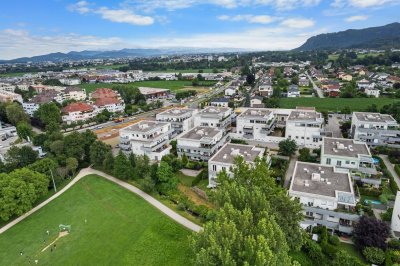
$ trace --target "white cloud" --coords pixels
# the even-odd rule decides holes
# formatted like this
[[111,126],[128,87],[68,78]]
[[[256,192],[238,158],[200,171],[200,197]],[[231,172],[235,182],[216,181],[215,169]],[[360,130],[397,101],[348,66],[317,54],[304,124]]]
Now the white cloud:
[[288,18],[290,19],[285,19],[285,20],[281,22],[281,25],[286,27],[299,29],[308,28],[314,26],[315,22],[315,21],[311,19],[301,18]]
[[253,15],[245,14],[243,15],[238,15],[232,16],[224,15],[218,16],[219,21],[220,20],[227,21],[245,21],[249,23],[258,24],[268,24],[273,22],[277,20],[277,18],[275,17],[270,16],[266,15]]
[[138,26],[150,25],[154,23],[154,19],[149,16],[144,16],[136,14],[130,10],[122,8],[118,9],[111,9],[107,7],[101,7],[97,8],[92,6],[89,2],[81,1],[69,6],[68,9],[73,12],[77,12],[81,14],[86,14],[91,13],[100,15],[104,19],[112,22],[121,23],[125,23],[133,25],[140,25]]
[[388,4],[400,4],[400,1],[398,0],[349,0],[349,3],[351,6],[363,8],[373,7],[377,7],[382,6]]
[[368,16],[362,15],[354,15],[356,16],[351,16],[345,19],[345,21],[349,22],[362,21],[367,20],[368,18]]

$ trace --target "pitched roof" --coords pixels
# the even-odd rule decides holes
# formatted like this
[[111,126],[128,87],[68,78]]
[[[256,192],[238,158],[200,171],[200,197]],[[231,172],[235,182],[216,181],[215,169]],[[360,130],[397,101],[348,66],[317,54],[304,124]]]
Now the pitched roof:
[[107,97],[105,98],[100,98],[96,99],[95,103],[94,104],[94,105],[99,106],[109,105],[112,104],[117,104],[121,102],[116,98],[111,98]]
[[77,103],[72,103],[68,105],[63,108],[62,109],[62,113],[80,112],[86,112],[93,111],[93,107],[90,105],[86,103],[82,102],[75,102]]
[[113,90],[109,88],[98,88],[91,94],[91,98],[97,99],[102,98],[116,98],[118,97],[117,93]]

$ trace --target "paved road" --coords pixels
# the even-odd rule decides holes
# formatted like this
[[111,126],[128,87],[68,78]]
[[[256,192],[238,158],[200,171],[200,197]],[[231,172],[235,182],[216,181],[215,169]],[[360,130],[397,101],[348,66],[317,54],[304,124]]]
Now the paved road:
[[378,155],[381,157],[387,168],[394,178],[394,179],[397,184],[399,188],[400,186],[400,179],[399,175],[395,172],[394,167],[394,166],[389,160],[387,155]]
[[316,91],[319,98],[325,98],[323,94],[323,91],[317,86],[313,80],[309,75],[308,72],[305,72],[308,78],[312,84],[315,91]]
[[332,115],[332,117],[328,117],[328,124],[325,125],[324,129],[329,132],[332,132],[334,138],[342,138],[342,134],[340,129],[340,125],[339,121],[335,115]]
[[97,170],[90,168],[86,168],[81,170],[79,174],[67,185],[62,189],[45,201],[41,203],[28,212],[9,223],[0,229],[0,234],[4,232],[37,211],[49,203],[53,200],[61,195],[66,191],[72,186],[85,176],[91,174],[95,174],[103,177],[110,181],[115,183],[136,194],[141,197],[149,203],[174,220],[185,227],[193,231],[198,232],[203,228],[201,227],[182,216],[173,211],[157,200],[148,194],[139,189],[134,186],[129,184],[114,177]]

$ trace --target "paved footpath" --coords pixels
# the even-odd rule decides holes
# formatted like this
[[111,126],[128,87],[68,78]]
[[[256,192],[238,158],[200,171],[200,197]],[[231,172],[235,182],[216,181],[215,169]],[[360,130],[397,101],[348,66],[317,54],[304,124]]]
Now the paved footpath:
[[168,216],[169,217],[185,227],[195,232],[198,232],[203,228],[198,225],[192,222],[186,218],[178,214],[148,194],[134,186],[118,179],[112,176],[91,168],[86,168],[81,170],[77,176],[67,185],[52,196],[29,211],[21,216],[17,218],[1,228],[0,229],[0,234],[4,232],[40,209],[56,198],[60,196],[72,186],[85,176],[92,174],[98,175],[136,194]]
[[384,155],[380,154],[379,157],[381,157],[383,161],[387,168],[394,178],[395,181],[400,188],[400,179],[399,175],[395,172],[394,167],[394,166],[389,160],[387,155]]

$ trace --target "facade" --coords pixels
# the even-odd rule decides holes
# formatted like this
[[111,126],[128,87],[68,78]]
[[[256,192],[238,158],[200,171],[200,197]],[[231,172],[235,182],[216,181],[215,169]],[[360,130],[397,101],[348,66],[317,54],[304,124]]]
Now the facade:
[[310,148],[318,148],[322,142],[322,140],[324,133],[322,128],[324,121],[322,114],[317,112],[313,110],[301,110],[299,109],[291,111],[291,112],[286,122],[285,138],[291,139],[295,140],[298,146],[304,146]]
[[237,92],[235,87],[228,87],[224,92],[225,96],[232,96],[236,95]]
[[396,120],[390,115],[377,113],[359,112],[354,112],[352,116],[351,131],[353,139],[365,142],[369,146],[379,146],[386,145],[396,147],[400,147],[400,127]]
[[120,130],[120,147],[122,151],[128,154],[133,153],[136,155],[147,155],[151,160],[160,161],[164,155],[169,154],[171,147],[169,144],[169,137],[172,132],[171,123],[166,122],[148,121],[144,120],[124,128]]
[[64,89],[62,93],[63,93],[63,100],[69,100],[84,101],[86,98],[86,94],[85,90],[77,87],[68,87]]
[[91,105],[82,102],[78,102],[76,103],[72,103],[66,106],[61,110],[62,114],[62,119],[65,123],[69,124],[73,122],[81,121],[85,121],[87,120],[95,117],[97,113]]
[[141,94],[143,94],[146,99],[158,99],[167,98],[169,94],[169,90],[167,89],[154,88],[146,87],[140,87],[138,88]]
[[332,138],[324,137],[321,149],[321,165],[330,165],[335,166],[338,168],[344,168],[349,170],[351,175],[354,180],[358,180],[378,187],[381,183],[381,179],[377,177],[377,171],[374,165],[373,158],[366,143],[350,139],[336,138]]
[[255,96],[251,98],[250,103],[250,107],[255,108],[260,108],[264,107],[264,103],[262,102],[263,98],[264,97],[257,96]]
[[371,96],[377,98],[380,96],[380,90],[376,88],[369,89],[371,88],[367,88],[363,91],[369,96]]
[[[233,175],[232,174],[231,169],[234,165],[234,161],[237,156],[241,156],[248,164],[252,165],[257,157],[262,158],[265,150],[264,149],[249,145],[236,144],[230,143],[226,143],[216,154],[212,156],[208,163],[208,167],[209,187],[216,187],[217,183],[216,177],[219,172],[226,171],[229,176]],[[267,159],[268,163],[270,161],[270,157],[268,155]]]
[[90,96],[90,97],[93,104],[95,106],[96,112],[100,112],[106,109],[110,112],[114,113],[117,112],[123,112],[125,109],[125,105],[119,94],[115,91],[111,89],[107,88],[99,88],[92,92]]
[[270,79],[264,79],[260,84],[258,88],[259,94],[264,97],[271,97],[273,93],[273,88]]
[[217,98],[210,100],[209,104],[210,106],[219,107],[224,107],[228,108],[229,106],[229,99],[225,98]]
[[227,107],[214,107],[210,106],[198,112],[194,119],[195,123],[194,124],[195,126],[214,127],[220,128],[222,129],[226,129],[230,127],[233,114],[233,112],[231,108]]
[[197,109],[177,108],[173,108],[168,110],[167,110],[157,114],[156,116],[156,120],[158,121],[165,122],[170,122],[173,130],[173,136],[175,136],[183,132],[185,132],[193,128],[194,126],[194,116],[197,112]]
[[[324,166],[317,164],[297,161],[295,167],[288,194],[292,197],[298,199],[303,206],[304,219],[300,225],[304,228],[320,225],[326,226],[330,230],[351,234],[353,224],[359,220],[359,215],[350,212],[356,207],[357,200],[353,190],[353,186],[349,172],[345,169],[340,169],[333,166]],[[344,208],[348,212],[340,212],[335,210]]]
[[228,142],[228,136],[224,134],[224,130],[215,127],[199,126],[188,131],[183,133],[177,137],[177,153],[180,158],[184,153],[190,160],[199,161],[207,161],[216,153],[218,149],[222,147],[227,140]]
[[23,102],[22,96],[21,95],[16,93],[3,90],[0,90],[0,102],[12,102],[16,101],[22,104]]
[[287,93],[287,97],[300,97],[300,91],[298,86],[293,84],[289,86],[288,89]]
[[307,76],[303,75],[304,76],[299,76],[299,80],[298,82],[299,86],[303,86],[308,87],[309,85],[309,78],[308,80]]
[[244,138],[255,140],[262,141],[269,135],[274,128],[275,124],[275,119],[274,114],[271,110],[263,108],[250,108],[241,113],[237,118],[237,123],[236,132]]
[[394,208],[393,207],[393,212],[391,222],[391,229],[393,233],[393,234],[396,238],[400,238],[400,191],[397,191]]

